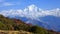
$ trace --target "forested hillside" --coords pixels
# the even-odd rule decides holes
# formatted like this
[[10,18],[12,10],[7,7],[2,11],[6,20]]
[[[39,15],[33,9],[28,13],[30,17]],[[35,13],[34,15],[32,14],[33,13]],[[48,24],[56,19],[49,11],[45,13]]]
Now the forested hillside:
[[2,15],[0,15],[0,30],[4,30],[11,31],[19,31],[23,30],[21,31],[31,32],[31,34],[58,34],[60,33],[50,30],[48,30],[38,26],[30,24],[27,24],[20,20],[15,18],[11,18],[5,17]]

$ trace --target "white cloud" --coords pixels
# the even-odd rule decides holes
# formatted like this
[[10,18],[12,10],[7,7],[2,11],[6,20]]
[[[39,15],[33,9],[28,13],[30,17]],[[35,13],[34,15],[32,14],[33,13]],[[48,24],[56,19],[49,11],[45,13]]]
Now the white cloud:
[[4,6],[10,6],[15,4],[11,3],[6,3],[8,2],[1,4]]
[[1,4],[0,2],[0,7],[8,6],[19,5],[21,5],[19,3],[15,3],[7,2],[2,2]]
[[[31,5],[27,7],[23,10],[19,9],[20,10],[10,10],[6,11],[8,10],[2,11],[0,13],[1,14],[5,15],[3,16],[7,16],[11,15],[16,16],[17,15],[21,17],[25,17],[33,19],[38,19],[40,17],[44,17],[49,15],[53,16],[60,17],[60,9],[59,8],[51,10],[44,10],[39,8],[34,5]],[[8,2],[7,5],[9,5]]]
[[2,3],[1,2],[0,7],[6,6],[10,6],[15,5],[17,4],[6,2]]

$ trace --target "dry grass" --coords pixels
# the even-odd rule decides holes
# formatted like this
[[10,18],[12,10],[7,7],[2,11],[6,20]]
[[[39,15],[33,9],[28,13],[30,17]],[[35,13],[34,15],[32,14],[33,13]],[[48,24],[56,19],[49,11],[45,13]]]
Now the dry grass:
[[33,34],[33,33],[20,30],[21,31],[12,31],[0,30],[0,34]]

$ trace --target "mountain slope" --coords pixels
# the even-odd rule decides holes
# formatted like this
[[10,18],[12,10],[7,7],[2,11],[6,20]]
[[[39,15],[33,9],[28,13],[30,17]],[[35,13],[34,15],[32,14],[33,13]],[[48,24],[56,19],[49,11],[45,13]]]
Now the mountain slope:
[[47,33],[51,34],[53,33],[49,31],[51,30],[48,31],[48,30],[38,26],[30,24],[25,23],[22,21],[18,19],[14,18],[10,19],[12,18],[5,17],[2,15],[0,15],[0,30],[4,30],[7,31],[5,30],[10,31],[18,31],[22,30],[23,32],[26,31],[27,32],[31,32],[35,34],[49,34]]

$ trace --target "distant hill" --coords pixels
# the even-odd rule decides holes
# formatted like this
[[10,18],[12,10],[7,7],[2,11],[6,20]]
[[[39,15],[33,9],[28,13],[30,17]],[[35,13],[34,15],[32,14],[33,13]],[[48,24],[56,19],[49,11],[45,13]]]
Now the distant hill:
[[21,29],[24,33],[24,31],[29,32],[31,32],[33,34],[59,34],[59,32],[57,32],[50,30],[45,29],[36,25],[29,24],[25,23],[24,22],[20,20],[15,18],[11,18],[5,17],[2,15],[0,15],[0,31],[1,29],[0,33],[3,29],[3,31],[21,31]]

